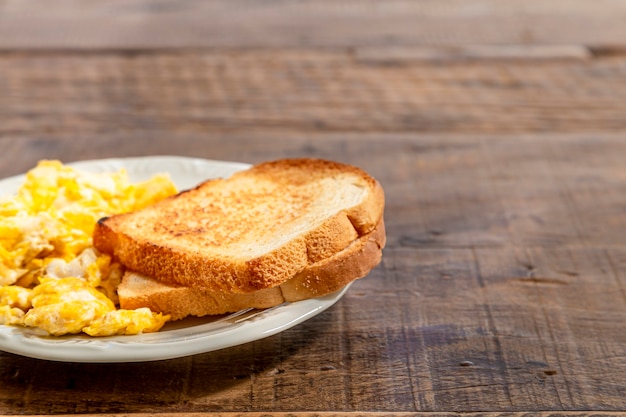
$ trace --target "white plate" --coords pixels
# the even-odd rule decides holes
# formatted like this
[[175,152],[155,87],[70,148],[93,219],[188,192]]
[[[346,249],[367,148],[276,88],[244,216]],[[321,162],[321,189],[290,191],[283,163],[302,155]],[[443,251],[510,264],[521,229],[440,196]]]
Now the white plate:
[[[349,287],[324,297],[285,304],[265,310],[250,310],[216,318],[190,318],[166,324],[160,332],[130,336],[118,336],[93,338],[85,335],[55,337],[41,336],[36,330],[20,327],[0,325],[0,350],[34,358],[70,362],[136,362],[161,360],[214,351],[253,341],[279,333],[315,316],[330,307],[340,299]],[[167,172],[180,189],[189,188],[208,178],[227,177],[237,171],[247,168],[248,164],[169,156],[95,160],[70,164],[80,169],[93,172],[111,172],[125,167],[132,181],[145,180],[157,173]],[[0,195],[15,193],[25,177],[19,176],[0,180]]]

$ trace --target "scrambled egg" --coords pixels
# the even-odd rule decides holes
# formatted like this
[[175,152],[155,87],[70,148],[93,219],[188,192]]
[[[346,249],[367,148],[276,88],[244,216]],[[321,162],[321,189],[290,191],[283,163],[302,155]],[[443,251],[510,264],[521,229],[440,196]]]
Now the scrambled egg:
[[122,310],[116,308],[117,300],[116,290],[123,272],[122,266],[112,260],[110,256],[98,253],[92,246],[92,234],[97,220],[109,215],[137,210],[176,193],[176,188],[166,176],[156,176],[145,182],[132,184],[124,170],[115,173],[97,174],[82,172],[56,161],[42,161],[26,174],[26,180],[16,195],[0,198],[0,324],[24,326],[41,329],[52,335],[74,334],[83,332],[92,336],[104,336],[158,331],[169,318],[146,309]]

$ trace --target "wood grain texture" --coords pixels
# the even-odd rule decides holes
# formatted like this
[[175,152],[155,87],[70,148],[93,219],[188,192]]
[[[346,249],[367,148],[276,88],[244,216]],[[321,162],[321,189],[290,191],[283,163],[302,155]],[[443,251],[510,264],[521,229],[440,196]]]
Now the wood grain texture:
[[191,53],[86,53],[0,54],[0,87],[4,93],[0,99],[0,111],[3,115],[0,134],[5,137],[57,137],[69,134],[86,137],[102,134],[132,134],[136,132],[204,134],[265,131],[269,138],[277,132],[289,132],[297,135],[306,132],[422,132],[472,134],[567,132],[623,132],[626,124],[626,57],[613,57],[587,60],[465,61],[443,63],[416,61],[379,64],[357,59],[349,53],[310,51],[219,51]]
[[[350,417],[370,416],[375,417],[458,417],[459,413],[447,412],[440,413],[422,412],[343,412],[339,413],[335,412],[298,412],[294,413],[274,412],[270,414],[266,413],[252,412],[212,412],[208,413],[181,412],[167,413],[159,413],[160,416],[167,417],[199,417],[208,415],[216,417],[266,417],[269,415],[279,417],[337,417],[341,416]],[[564,413],[542,412],[512,412],[502,413],[492,412],[470,413],[463,413],[463,416],[472,417],[526,417],[530,415],[534,417],[553,417],[557,416],[578,417],[611,417],[624,415],[622,413],[585,411],[587,412],[570,412]],[[127,417],[127,414],[108,414],[98,414],[103,417]],[[61,414],[57,417],[81,416],[92,415],[90,414]],[[143,417],[152,416],[155,414],[141,413],[135,413],[132,417]],[[0,417],[6,417],[9,415],[0,415]],[[42,415],[32,416],[35,417],[41,417]]]
[[536,44],[596,45],[601,46],[623,45],[626,33],[623,22],[626,18],[626,7],[621,0],[603,0],[591,2],[583,0],[509,0],[505,2],[494,0],[423,0],[419,1],[389,0],[382,2],[374,0],[308,0],[304,1],[272,0],[202,1],[185,0],[174,2],[147,0],[119,0],[90,2],[88,6],[79,0],[56,0],[54,9],[44,0],[3,0],[0,4],[0,49],[40,49],[44,48],[105,49],[216,47],[343,47],[403,45]]

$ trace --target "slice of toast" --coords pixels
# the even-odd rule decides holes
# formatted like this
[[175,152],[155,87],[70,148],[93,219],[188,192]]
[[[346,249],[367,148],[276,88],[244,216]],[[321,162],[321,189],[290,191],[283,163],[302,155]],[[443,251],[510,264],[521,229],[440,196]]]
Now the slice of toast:
[[247,293],[231,293],[220,291],[213,291],[195,287],[172,286],[134,272],[127,271],[118,290],[121,308],[132,309],[147,307],[153,311],[171,315],[173,321],[189,316],[218,315],[250,308],[269,308],[283,303],[318,297],[337,291],[354,280],[364,277],[380,262],[385,241],[384,224],[382,220],[375,230],[357,239],[335,255],[310,265],[290,279],[278,286]]
[[94,246],[102,252],[113,255],[129,269],[168,284],[238,293],[252,292],[282,284],[310,265],[333,256],[359,237],[371,233],[383,218],[384,196],[381,185],[365,172],[353,166],[317,159],[286,159],[260,164],[225,179],[209,180],[196,187],[137,212],[112,216],[99,221],[94,233]]

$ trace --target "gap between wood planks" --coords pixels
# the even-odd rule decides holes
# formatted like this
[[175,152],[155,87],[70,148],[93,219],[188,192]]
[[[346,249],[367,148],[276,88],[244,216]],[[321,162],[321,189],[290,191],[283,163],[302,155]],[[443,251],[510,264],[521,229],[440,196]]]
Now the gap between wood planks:
[[507,60],[518,61],[583,60],[600,58],[626,56],[626,45],[612,45],[552,44],[548,45],[536,44],[510,44],[506,45],[488,44],[474,44],[470,45],[401,45],[347,46],[277,47],[170,47],[166,46],[148,47],[120,47],[116,46],[82,47],[32,47],[0,46],[0,55],[44,56],[49,55],[110,55],[129,56],[167,54],[178,54],[185,55],[199,53],[276,52],[296,51],[313,53],[318,52],[323,53],[346,54],[353,57],[357,62],[370,63],[396,63],[458,61],[490,61]]
[[396,63],[422,61],[432,61],[439,62],[443,61],[488,60],[523,60],[527,61],[542,60],[582,60],[589,59],[594,57],[593,49],[582,45],[458,45],[456,46],[440,46],[436,47],[422,46],[380,46],[355,48],[354,55],[357,61],[376,63]]
[[[360,417],[407,417],[411,416],[418,417],[521,417],[525,416],[542,417],[562,416],[573,417],[612,417],[623,416],[624,414],[620,412],[572,411],[561,412],[557,411],[538,411],[496,412],[418,412],[356,412],[243,412],[221,412],[209,413],[214,417],[266,417],[270,416],[277,417],[329,417],[333,416]],[[104,417],[151,417],[155,416],[164,417],[196,417],[207,416],[207,413],[174,413],[169,412],[160,414],[148,413],[106,413],[99,416]],[[55,417],[68,417],[93,416],[93,414],[62,414]],[[43,417],[43,415],[33,415],[30,417]],[[0,415],[0,417],[9,417],[13,415]]]

